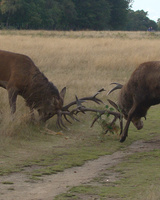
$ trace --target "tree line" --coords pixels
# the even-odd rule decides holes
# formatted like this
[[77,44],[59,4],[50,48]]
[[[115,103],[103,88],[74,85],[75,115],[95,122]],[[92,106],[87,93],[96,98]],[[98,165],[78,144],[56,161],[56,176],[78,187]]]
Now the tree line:
[[134,12],[131,7],[133,0],[72,0],[0,0],[0,28],[29,29],[61,30],[147,30],[148,27],[153,27],[154,30],[157,30],[158,25],[155,21],[151,20],[147,17],[147,12],[142,11],[138,11]]

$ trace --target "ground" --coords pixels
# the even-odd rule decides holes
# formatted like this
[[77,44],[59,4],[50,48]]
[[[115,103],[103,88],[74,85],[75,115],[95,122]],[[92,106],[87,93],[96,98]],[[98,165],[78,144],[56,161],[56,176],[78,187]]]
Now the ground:
[[[115,181],[119,178],[118,174],[114,173],[110,171],[110,167],[115,166],[121,162],[129,155],[133,154],[137,152],[143,152],[150,151],[154,149],[160,149],[160,140],[156,138],[149,141],[145,141],[141,140],[135,142],[126,149],[122,151],[118,151],[110,155],[103,156],[95,160],[91,161],[87,161],[84,165],[80,167],[76,167],[67,169],[63,172],[58,173],[53,175],[49,175],[43,176],[42,180],[34,181],[29,179],[26,172],[32,170],[32,167],[26,167],[25,171],[17,173],[14,173],[10,175],[1,177],[0,184],[0,200],[53,200],[56,196],[69,190],[71,187],[76,186],[83,184],[88,184],[92,185],[99,184],[95,182],[97,181],[92,181],[99,177],[103,176],[103,182],[109,182],[111,183]],[[87,199],[99,199],[94,196],[90,195],[92,196],[87,196]],[[81,195],[81,199],[86,199],[85,195]]]

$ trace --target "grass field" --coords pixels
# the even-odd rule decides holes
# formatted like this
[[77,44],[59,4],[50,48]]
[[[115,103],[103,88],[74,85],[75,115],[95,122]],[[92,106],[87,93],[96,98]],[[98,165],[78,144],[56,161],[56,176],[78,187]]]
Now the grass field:
[[[75,99],[75,93],[79,97],[90,96],[97,92],[100,88],[105,88],[106,92],[98,96],[107,104],[107,99],[106,95],[108,90],[111,89],[110,83],[113,82],[125,83],[128,79],[133,71],[140,63],[155,60],[160,60],[160,32],[153,33],[145,32],[84,32],[28,31],[5,31],[0,31],[0,49],[28,55],[40,69],[57,87],[60,91],[65,85],[67,88],[67,93],[65,99],[65,104]],[[38,171],[34,170],[30,173],[31,179],[41,175],[55,173],[69,167],[81,165],[87,160],[96,158],[101,155],[110,154],[120,149],[124,149],[135,140],[144,139],[149,139],[153,137],[150,133],[159,133],[159,119],[158,119],[160,108],[157,106],[150,109],[144,129],[138,132],[131,126],[128,137],[125,143],[120,145],[118,135],[112,135],[101,138],[101,128],[97,124],[91,130],[90,125],[93,118],[92,114],[87,113],[87,116],[80,115],[81,123],[74,122],[72,126],[67,124],[70,130],[58,130],[55,125],[55,116],[44,125],[34,124],[29,123],[29,110],[25,105],[24,100],[20,97],[18,98],[16,115],[14,121],[11,120],[7,92],[1,88],[0,95],[0,176],[17,171],[22,171],[27,166],[41,166]],[[153,182],[152,187],[149,183],[144,186],[151,191],[151,186],[156,192],[152,191],[153,200],[157,200],[157,193],[160,196],[157,188],[158,180]],[[102,186],[97,193],[101,199],[105,199],[102,193],[106,196],[108,193],[104,192],[106,186]],[[147,193],[143,193],[138,189],[139,199],[146,199]],[[129,199],[136,199],[134,192],[129,192]],[[124,197],[120,192],[114,191],[119,195],[116,199],[123,199]],[[117,91],[110,98],[116,100],[117,96]],[[126,175],[126,181],[130,176],[134,176],[134,171],[132,170],[132,174]],[[139,165],[139,168],[146,167],[146,159],[143,166]],[[66,195],[58,199],[69,199]],[[123,179],[119,186],[125,186]],[[92,103],[87,105],[91,107],[96,106]],[[124,165],[119,168],[125,171]],[[155,160],[158,153],[151,160]],[[151,173],[153,179],[155,175]],[[133,156],[133,162],[136,157]],[[160,173],[159,170],[154,173]],[[143,173],[147,173],[146,169]],[[148,168],[150,163],[147,163]]]

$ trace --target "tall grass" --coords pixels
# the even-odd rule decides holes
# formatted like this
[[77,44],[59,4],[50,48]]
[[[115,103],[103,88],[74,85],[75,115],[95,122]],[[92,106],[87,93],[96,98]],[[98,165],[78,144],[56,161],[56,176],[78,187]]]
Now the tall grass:
[[[67,86],[67,93],[65,103],[74,99],[75,93],[80,97],[82,96],[91,95],[98,90],[103,87],[108,91],[110,87],[109,84],[114,81],[124,83],[138,64],[151,60],[160,60],[159,32],[154,35],[148,35],[151,33],[139,32],[70,32],[24,31],[0,31],[0,49],[19,53],[28,55],[40,69],[58,88],[60,90],[65,86]],[[0,108],[1,116],[0,120],[3,121],[3,132],[8,131],[8,124],[10,120],[10,115],[7,92],[0,88]],[[29,112],[24,103],[23,98],[18,98],[17,107],[17,111],[16,122],[21,123]],[[101,98],[106,99],[105,95]]]

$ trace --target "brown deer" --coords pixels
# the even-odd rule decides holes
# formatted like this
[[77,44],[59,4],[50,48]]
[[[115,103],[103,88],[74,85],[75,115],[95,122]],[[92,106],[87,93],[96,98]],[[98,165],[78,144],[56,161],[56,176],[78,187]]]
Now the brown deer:
[[[65,127],[62,120],[62,115],[69,122],[70,122],[66,116],[70,116],[72,119],[77,120],[74,115],[80,112],[90,111],[97,112],[93,109],[88,109],[81,104],[82,102],[90,100],[99,104],[103,102],[96,97],[100,92],[104,91],[104,89],[99,90],[96,94],[90,97],[86,97],[79,99],[78,98],[74,101],[65,106],[63,106],[64,97],[66,92],[66,87],[63,88],[61,92],[59,92],[55,85],[47,79],[43,73],[37,68],[33,62],[28,56],[20,54],[0,50],[0,86],[6,89],[8,93],[10,107],[12,116],[16,110],[16,103],[17,95],[21,95],[25,100],[27,105],[31,111],[31,116],[33,120],[34,114],[33,110],[36,109],[40,115],[39,119],[44,122],[56,114],[57,116],[57,126],[61,128],[61,125]],[[70,111],[69,112],[69,108],[75,104],[78,106]]]
[[27,56],[20,54],[4,51],[0,50],[0,86],[4,88],[8,91],[9,102],[11,109],[11,114],[14,114],[16,110],[16,103],[17,95],[21,95],[26,101],[26,105],[30,108],[32,116],[33,118],[33,109],[37,109],[40,116],[40,120],[45,121],[54,115],[57,111],[61,109],[63,105],[63,101],[66,90],[65,88],[59,93],[58,89],[50,82],[48,80],[40,71],[35,65],[31,59]]
[[148,62],[140,64],[135,70],[128,81],[125,85],[117,84],[119,83],[113,83],[111,84],[116,84],[116,87],[115,87],[110,91],[107,93],[109,94],[115,90],[117,89],[121,89],[119,94],[118,105],[116,105],[113,101],[109,101],[113,107],[114,106],[118,111],[122,112],[122,113],[124,117],[127,121],[121,137],[120,142],[124,142],[128,134],[128,131],[131,120],[132,122],[138,130],[142,128],[143,128],[143,122],[141,119],[142,117],[146,118],[147,112],[149,108],[153,105],[159,104],[160,102],[160,61],[150,61],[152,62]]

